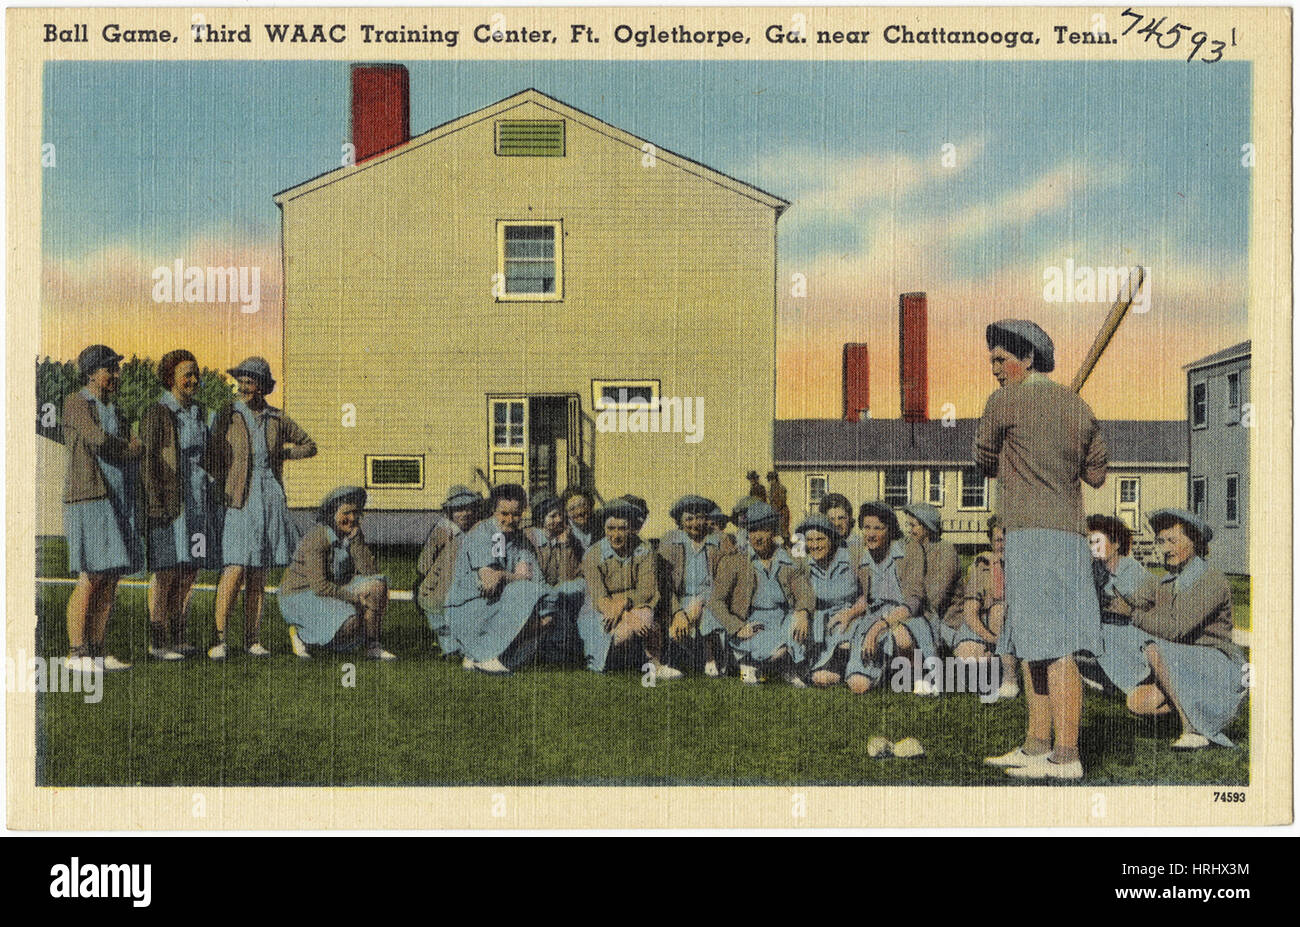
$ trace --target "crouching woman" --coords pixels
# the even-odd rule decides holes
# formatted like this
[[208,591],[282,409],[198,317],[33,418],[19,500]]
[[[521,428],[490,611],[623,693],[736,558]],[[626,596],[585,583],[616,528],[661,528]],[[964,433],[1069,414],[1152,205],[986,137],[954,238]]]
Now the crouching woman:
[[733,551],[720,559],[708,609],[716,622],[723,626],[740,668],[742,683],[758,684],[760,666],[769,665],[788,683],[800,689],[806,686],[801,674],[816,600],[806,566],[797,565],[789,553],[775,543],[781,516],[766,502],[755,502],[748,511],[748,535],[751,547],[747,552]]
[[309,646],[328,646],[345,650],[363,643],[368,658],[387,661],[397,659],[380,644],[380,630],[388,599],[387,580],[380,574],[372,551],[366,544],[360,528],[367,495],[364,489],[344,486],[331,491],[322,502],[317,513],[317,524],[302,538],[285,573],[278,592],[278,602],[282,616],[290,626],[290,638],[294,653],[301,658],[310,658]]
[[1144,680],[1128,692],[1128,707],[1137,714],[1157,715],[1175,712],[1181,723],[1181,736],[1170,745],[1179,750],[1197,750],[1211,745],[1232,746],[1224,731],[1235,718],[1244,695],[1244,654],[1231,638],[1233,629],[1231,589],[1225,575],[1205,562],[1212,530],[1202,519],[1185,510],[1163,509],[1149,517],[1168,575],[1149,581],[1138,596],[1145,604],[1132,614],[1131,659],[1144,659],[1150,671]]

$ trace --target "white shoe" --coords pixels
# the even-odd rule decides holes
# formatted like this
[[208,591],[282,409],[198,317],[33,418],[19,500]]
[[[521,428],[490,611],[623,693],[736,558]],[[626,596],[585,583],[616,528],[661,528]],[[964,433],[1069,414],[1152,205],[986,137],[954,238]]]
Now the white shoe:
[[1035,756],[1025,753],[1022,746],[1018,746],[1011,751],[1000,756],[986,757],[983,762],[987,765],[998,767],[1019,767],[1038,762],[1041,758],[1050,754]]
[[289,637],[292,651],[297,658],[304,659],[311,659],[311,654],[307,647],[302,641],[300,637],[296,626],[290,624],[289,629]]
[[876,736],[869,738],[866,748],[868,755],[872,758],[878,758],[891,755],[893,752],[893,745],[888,739],[881,736]]
[[220,642],[209,649],[207,653],[209,658],[215,660],[222,660],[226,659],[228,651],[225,642]]
[[100,660],[95,661],[101,663],[104,671],[116,671],[125,670],[131,668],[130,662],[123,661],[110,654],[105,656]]
[[783,680],[788,683],[791,687],[798,689],[807,689],[807,682],[796,672],[788,672],[783,675]]
[[716,661],[710,660],[705,663],[703,671],[705,676],[711,678],[717,678],[721,675]]
[[1038,779],[1050,778],[1054,779],[1075,780],[1083,778],[1083,768],[1080,760],[1064,763],[1057,763],[1050,760],[1050,754],[1045,754],[1040,757],[1035,757],[1033,764],[1007,768],[1006,774],[1015,778]]
[[492,660],[484,662],[471,661],[473,670],[491,675],[508,675],[512,672],[497,657]]
[[271,652],[260,643],[256,643],[246,649],[249,656],[258,657],[269,656]]
[[1208,738],[1196,732],[1185,732],[1171,744],[1172,749],[1179,750],[1198,750],[1209,746],[1210,742]]
[[668,681],[682,678],[684,674],[681,670],[662,664],[654,664],[654,675],[656,681]]
[[893,756],[901,758],[911,758],[924,755],[924,750],[920,742],[915,737],[909,737],[900,741],[893,745]]
[[76,656],[69,656],[65,658],[64,665],[69,672],[90,674],[94,674],[98,670],[92,657],[86,656],[74,657]]
[[757,668],[749,665],[741,664],[739,668],[740,678],[742,683],[748,685],[756,685],[760,684],[760,679],[758,675]]
[[936,696],[940,694],[939,687],[932,681],[924,678],[915,680],[913,688],[913,694],[925,696]]
[[179,661],[184,659],[183,654],[168,648],[156,648],[151,645],[148,649],[148,654],[150,658],[161,661]]
[[383,661],[394,661],[398,658],[394,654],[386,650],[380,644],[375,644],[366,649],[366,655],[368,659]]
[[1004,699],[1012,699],[1018,697],[1020,690],[1018,684],[1014,682],[1004,682],[999,687],[997,691],[997,696],[999,700]]
[[468,671],[474,671],[477,663],[467,656],[462,658],[462,669]]

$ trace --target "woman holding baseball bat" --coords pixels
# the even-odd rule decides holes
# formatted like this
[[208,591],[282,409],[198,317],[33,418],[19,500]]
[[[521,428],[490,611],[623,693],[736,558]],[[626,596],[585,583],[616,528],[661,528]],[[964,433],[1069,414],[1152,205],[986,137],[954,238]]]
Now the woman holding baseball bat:
[[1100,613],[1093,583],[1081,482],[1100,488],[1108,472],[1106,447],[1093,411],[1076,393],[1044,376],[1054,369],[1054,346],[1049,336],[1034,322],[1006,319],[987,326],[986,337],[992,371],[1000,386],[989,399],[978,427],[972,453],[982,471],[999,479],[999,517],[1005,528],[1006,615],[998,642],[998,653],[1018,657],[1023,663],[1029,720],[1024,743],[1004,755],[987,758],[985,763],[1005,768],[1012,777],[1074,779],[1084,776],[1078,748],[1083,686],[1073,655],[1079,651],[1101,652]]

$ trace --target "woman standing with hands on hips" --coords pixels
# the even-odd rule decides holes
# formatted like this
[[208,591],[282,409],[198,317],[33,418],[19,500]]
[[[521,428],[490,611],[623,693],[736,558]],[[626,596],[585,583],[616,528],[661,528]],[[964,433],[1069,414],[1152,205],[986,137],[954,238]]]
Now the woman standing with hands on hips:
[[77,364],[87,386],[65,397],[61,422],[69,457],[64,497],[64,523],[71,572],[78,575],[77,584],[68,601],[66,615],[70,650],[66,665],[72,671],[91,672],[98,658],[104,670],[121,670],[131,665],[105,652],[105,634],[120,577],[139,572],[144,565],[137,492],[137,462],[145,450],[141,441],[131,435],[112,399],[119,387],[121,356],[105,345],[92,345],[80,353]]
[[266,359],[252,356],[228,371],[236,379],[238,398],[217,412],[204,465],[222,494],[225,510],[221,539],[223,569],[216,594],[216,642],[207,654],[214,660],[227,657],[226,628],[240,588],[244,587],[244,643],[250,655],[263,656],[269,653],[260,642],[260,624],[267,568],[288,565],[299,535],[291,522],[281,478],[284,461],[311,457],[318,451],[314,442],[300,426],[264,399],[276,386]]

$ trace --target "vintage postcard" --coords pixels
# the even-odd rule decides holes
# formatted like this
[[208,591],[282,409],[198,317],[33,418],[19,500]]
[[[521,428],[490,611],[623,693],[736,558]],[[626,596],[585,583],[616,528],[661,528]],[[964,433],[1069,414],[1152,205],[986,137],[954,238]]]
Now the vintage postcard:
[[9,826],[52,830],[1228,825],[1288,823],[1292,818],[1291,15],[1289,8],[1145,7],[266,8],[10,9],[7,13],[8,494],[6,676]]

